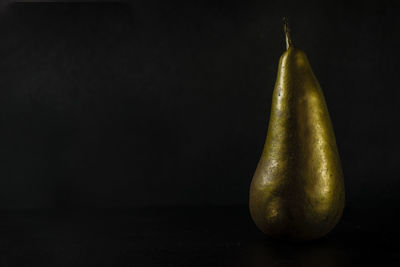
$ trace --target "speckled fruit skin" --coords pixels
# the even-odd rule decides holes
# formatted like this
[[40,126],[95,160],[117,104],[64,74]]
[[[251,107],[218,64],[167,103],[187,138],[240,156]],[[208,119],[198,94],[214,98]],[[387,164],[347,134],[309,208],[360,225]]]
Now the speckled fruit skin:
[[256,225],[266,234],[271,237],[285,239],[306,240],[319,238],[327,234],[338,222],[342,214],[345,202],[345,194],[342,170],[333,129],[323,93],[317,80],[313,73],[306,55],[302,50],[289,46],[280,59],[277,79],[274,91],[267,137],[264,149],[251,183],[249,205],[251,215]]

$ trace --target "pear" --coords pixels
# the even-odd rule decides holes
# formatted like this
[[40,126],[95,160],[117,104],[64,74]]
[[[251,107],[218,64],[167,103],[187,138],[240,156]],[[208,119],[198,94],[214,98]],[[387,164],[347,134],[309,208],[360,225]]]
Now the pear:
[[287,49],[280,58],[277,79],[273,93],[269,125],[264,149],[253,177],[250,188],[249,208],[253,220],[260,230],[272,238],[303,240],[307,240],[319,238],[327,234],[337,223],[342,215],[345,199],[343,175],[334,133],[325,100],[320,86],[311,68],[306,55],[303,51],[293,46],[286,20],[284,24]]

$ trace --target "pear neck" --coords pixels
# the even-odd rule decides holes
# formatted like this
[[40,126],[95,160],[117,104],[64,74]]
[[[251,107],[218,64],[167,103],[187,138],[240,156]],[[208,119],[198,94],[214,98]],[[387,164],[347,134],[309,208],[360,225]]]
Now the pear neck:
[[283,26],[285,35],[286,43],[286,50],[287,50],[291,47],[293,46],[292,39],[291,41],[290,29],[288,21],[286,17],[284,17],[283,20]]

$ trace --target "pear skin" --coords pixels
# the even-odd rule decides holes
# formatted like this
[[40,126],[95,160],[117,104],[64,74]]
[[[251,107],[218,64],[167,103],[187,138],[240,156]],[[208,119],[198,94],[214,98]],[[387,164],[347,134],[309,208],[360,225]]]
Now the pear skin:
[[303,51],[292,46],[290,41],[287,49],[280,58],[278,74],[274,90],[268,131],[264,149],[251,183],[249,205],[252,218],[259,229],[269,236],[284,239],[307,240],[319,238],[327,234],[338,222],[342,214],[345,201],[345,194],[342,170],[334,133],[322,90],[310,66],[308,59]]

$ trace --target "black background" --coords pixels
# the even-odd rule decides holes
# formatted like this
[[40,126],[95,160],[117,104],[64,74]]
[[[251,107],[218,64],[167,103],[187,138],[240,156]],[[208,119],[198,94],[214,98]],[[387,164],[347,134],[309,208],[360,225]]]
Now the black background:
[[294,44],[306,52],[324,92],[334,127],[344,172],[347,198],[345,215],[356,224],[367,222],[374,229],[385,229],[389,232],[395,222],[399,198],[398,154],[399,150],[399,63],[400,28],[397,1],[384,1],[353,3],[345,1],[187,1],[178,4],[171,1],[143,1],[131,3],[93,4],[20,3],[2,6],[0,14],[0,210],[67,210],[161,206],[209,207],[214,206],[247,206],[250,181],[263,147],[267,129],[272,92],[276,77],[278,60],[285,48],[281,17],[286,16],[290,19]]

